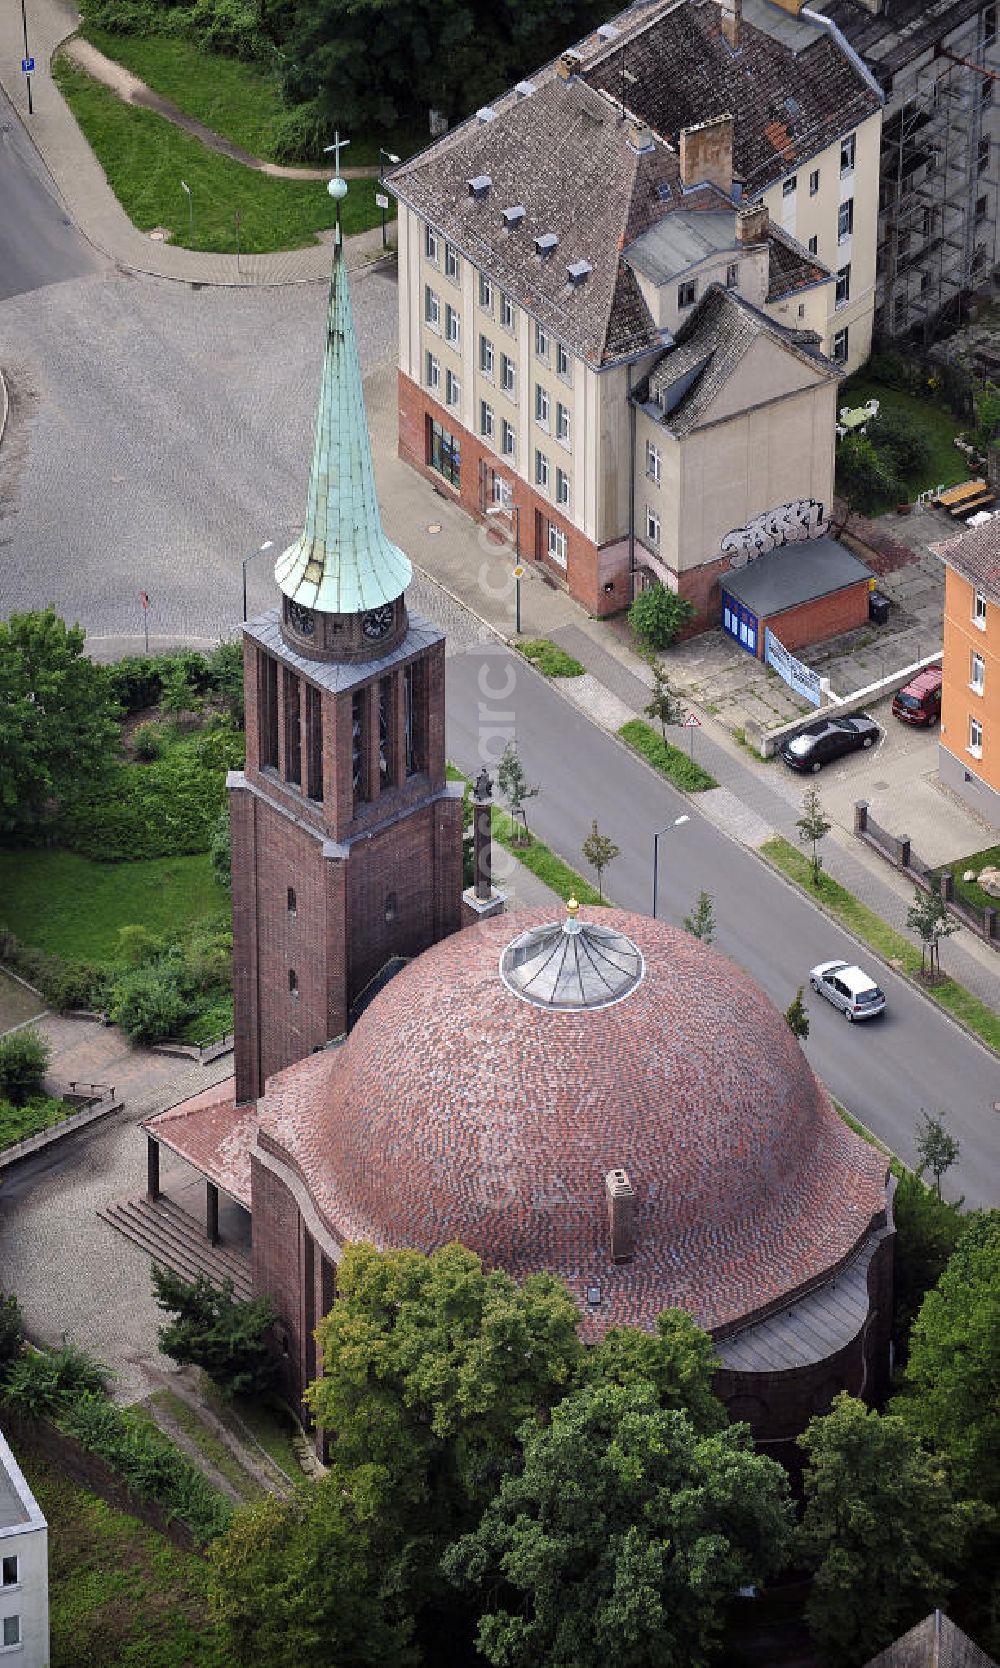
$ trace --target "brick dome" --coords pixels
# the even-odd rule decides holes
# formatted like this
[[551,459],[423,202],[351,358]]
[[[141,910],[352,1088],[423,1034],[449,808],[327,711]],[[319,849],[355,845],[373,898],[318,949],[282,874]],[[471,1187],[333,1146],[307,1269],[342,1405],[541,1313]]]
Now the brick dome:
[[[579,1298],[588,1337],[614,1324],[650,1325],[666,1306],[683,1306],[706,1329],[720,1333],[789,1301],[848,1258],[886,1207],[886,1160],[842,1123],[781,1014],[742,970],[690,935],[644,917],[606,909],[589,918],[638,950],[642,973],[620,999],[557,1012],[525,998],[501,976],[501,960],[513,941],[552,921],[551,911],[500,918],[454,934],[409,963],[376,997],[341,1047],[311,1056],[272,1078],[259,1105],[259,1144],[288,1159],[335,1239],[428,1250],[457,1240],[517,1276],[545,1268],[564,1277]],[[634,1191],[635,1252],[630,1262],[612,1263],[606,1175],[624,1169]]]

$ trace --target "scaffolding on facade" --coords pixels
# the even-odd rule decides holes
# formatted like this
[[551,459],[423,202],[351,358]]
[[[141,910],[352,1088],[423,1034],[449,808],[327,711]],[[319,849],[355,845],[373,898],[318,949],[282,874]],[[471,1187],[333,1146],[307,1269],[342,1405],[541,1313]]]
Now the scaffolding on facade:
[[997,73],[984,63],[991,41],[980,18],[974,43],[966,55],[941,50],[900,107],[887,112],[883,124],[880,181],[876,332],[881,338],[908,335],[926,344],[949,323],[962,321],[970,296],[992,280],[996,258],[999,184],[985,117],[994,97]]

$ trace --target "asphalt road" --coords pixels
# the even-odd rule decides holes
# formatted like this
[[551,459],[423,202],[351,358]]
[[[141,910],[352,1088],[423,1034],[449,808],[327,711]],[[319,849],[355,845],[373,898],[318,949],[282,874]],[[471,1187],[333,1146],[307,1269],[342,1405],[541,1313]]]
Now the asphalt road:
[[[515,733],[526,775],[543,790],[526,807],[531,827],[578,870],[587,870],[579,851],[594,819],[622,850],[604,881],[616,905],[645,913],[651,912],[653,833],[685,814],[691,819],[660,838],[658,915],[679,925],[703,888],[712,895],[717,926],[716,947],[747,969],[782,1011],[804,983],[811,1026],[805,1052],[833,1095],[909,1163],[915,1160],[914,1131],[921,1109],[946,1111],[949,1130],[961,1143],[961,1160],[944,1181],[949,1198],[964,1194],[969,1205],[1000,1205],[1000,1068],[995,1057],[953,1024],[915,990],[819,913],[754,854],[730,839],[614,739],[600,731],[520,659],[499,648],[469,650],[448,659],[447,741],[449,757],[474,776],[483,761],[495,766],[507,738]],[[808,986],[809,967],[838,955],[868,966],[888,993],[885,1018],[852,1026]],[[739,1013],[734,1014],[734,1048],[739,1046]]]
[[0,89],[0,301],[95,270],[101,262],[73,226],[56,195],[49,178],[4,92]]

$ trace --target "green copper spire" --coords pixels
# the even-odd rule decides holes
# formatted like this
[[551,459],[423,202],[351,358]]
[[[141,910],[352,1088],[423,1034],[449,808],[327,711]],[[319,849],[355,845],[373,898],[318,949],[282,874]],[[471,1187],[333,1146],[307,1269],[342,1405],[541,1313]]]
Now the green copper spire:
[[392,602],[401,595],[413,576],[409,558],[384,534],[376,492],[361,373],[340,226],[340,203],[348,187],[337,177],[327,187],[337,202],[337,221],[328,314],[326,346],[316,421],[305,525],[298,539],[276,560],[275,579],[282,593],[301,607],[331,614],[357,614]]

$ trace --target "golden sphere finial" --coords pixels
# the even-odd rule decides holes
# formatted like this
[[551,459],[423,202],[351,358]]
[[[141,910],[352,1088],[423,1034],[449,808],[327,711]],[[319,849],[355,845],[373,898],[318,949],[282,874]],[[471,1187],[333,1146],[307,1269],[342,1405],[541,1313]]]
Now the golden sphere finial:
[[579,913],[580,905],[578,901],[575,897],[571,897],[567,902],[567,912],[571,918],[576,918]]

